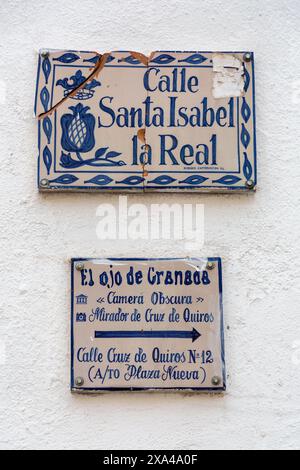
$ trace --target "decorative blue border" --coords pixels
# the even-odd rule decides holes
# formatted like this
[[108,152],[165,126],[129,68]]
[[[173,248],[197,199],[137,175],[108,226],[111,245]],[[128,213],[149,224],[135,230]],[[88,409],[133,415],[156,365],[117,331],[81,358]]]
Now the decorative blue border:
[[[220,257],[198,258],[191,258],[102,258],[72,258],[71,261],[71,346],[70,377],[70,391],[79,393],[106,392],[110,391],[115,392],[120,391],[124,391],[128,392],[133,391],[149,391],[147,392],[156,391],[166,392],[169,391],[195,391],[219,393],[226,391],[226,371],[225,348],[224,320],[223,301],[222,261]],[[219,387],[170,387],[166,388],[158,387],[139,387],[117,388],[107,387],[103,388],[99,387],[94,387],[90,388],[86,387],[76,387],[74,379],[74,279],[75,263],[82,262],[91,262],[95,260],[99,260],[111,262],[134,262],[177,261],[183,261],[200,262],[204,260],[217,263],[218,267],[219,291],[220,323],[220,339],[221,343],[220,347],[222,368],[223,385]]]
[[[53,165],[53,172],[62,175],[49,181],[49,187],[42,189],[73,190],[133,191],[140,190],[146,192],[150,190],[189,190],[193,189],[214,190],[218,191],[223,189],[249,191],[250,187],[236,184],[243,179],[235,174],[241,175],[241,145],[243,156],[243,176],[248,181],[253,181],[253,186],[257,186],[257,164],[256,131],[254,59],[255,54],[251,53],[253,107],[253,114],[245,96],[241,98],[236,98],[237,107],[238,161],[239,167],[237,171],[220,171],[198,170],[188,171],[165,170],[157,171],[148,170],[148,174],[160,174],[151,180],[137,175],[142,175],[142,171],[129,171],[97,170],[91,171],[79,170],[73,173],[84,174],[95,174],[94,178],[89,179],[79,186],[74,185],[79,178],[72,174],[72,170],[58,170],[56,155],[56,110],[54,120],[54,125],[49,117],[44,118],[42,124],[39,128],[39,165],[43,163],[49,176]],[[58,57],[52,59],[52,66],[48,56],[39,56],[35,105],[35,112],[37,108],[37,102],[39,98],[45,112],[53,107],[53,98],[55,82],[55,67],[64,67],[89,68],[98,61],[98,56],[83,60],[91,65],[71,65],[81,59],[78,51],[70,51],[62,54]],[[149,63],[163,67],[180,67],[209,68],[213,67],[204,63],[210,59],[202,55],[209,52],[185,52],[189,55],[185,59],[172,56],[176,51],[159,51]],[[112,67],[145,68],[138,59],[134,58],[128,51],[118,51],[114,53],[128,52],[128,56],[119,60],[111,54],[105,67]],[[247,125],[252,116],[253,122],[253,165],[251,164],[248,153],[248,149],[251,139],[251,133]],[[132,175],[117,182],[105,174],[127,174]],[[245,91],[248,91],[250,84],[250,76],[245,66]],[[38,97],[38,88],[41,73],[44,76],[45,84]],[[43,130],[47,143],[41,151],[40,144],[40,134]],[[211,185],[205,185],[206,181],[221,173],[225,176],[211,180]],[[54,134],[54,156],[49,148]],[[52,73],[51,95],[48,89],[50,74]],[[185,178],[180,180],[174,176],[184,174]],[[38,171],[38,183],[40,180],[40,165]],[[201,176],[208,173],[210,177]],[[126,65],[119,64],[124,61]],[[178,185],[172,185],[177,181]],[[173,63],[177,61],[177,66]]]

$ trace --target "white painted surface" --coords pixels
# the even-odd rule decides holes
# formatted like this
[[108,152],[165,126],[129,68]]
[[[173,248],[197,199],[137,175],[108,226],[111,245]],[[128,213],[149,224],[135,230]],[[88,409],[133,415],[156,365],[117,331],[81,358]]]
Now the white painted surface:
[[[1,2],[0,77],[1,220],[0,389],[0,448],[145,448],[149,449],[252,448],[298,448],[300,439],[300,410],[299,219],[299,119],[300,94],[299,2],[295,0],[173,1],[112,1],[5,0]],[[153,49],[252,50],[256,53],[259,189],[255,196],[146,195],[143,202],[203,202],[205,206],[205,248],[199,254],[222,255],[224,262],[225,313],[227,326],[226,342],[229,391],[224,397],[197,396],[160,394],[156,395],[115,394],[92,397],[71,396],[69,389],[69,257],[76,256],[140,255],[147,256],[186,254],[182,244],[139,242],[99,242],[96,237],[96,208],[101,202],[118,202],[117,195],[40,195],[36,189],[36,122],[32,119],[36,58],[35,51],[42,47],[91,50],[134,49],[147,53]],[[140,196],[131,196],[130,203],[140,201]]]

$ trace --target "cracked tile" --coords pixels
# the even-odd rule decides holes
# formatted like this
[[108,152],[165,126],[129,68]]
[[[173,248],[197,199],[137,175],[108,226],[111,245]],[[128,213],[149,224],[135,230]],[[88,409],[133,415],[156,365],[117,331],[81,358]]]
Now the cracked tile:
[[154,52],[148,57],[140,53],[131,51],[106,53],[63,51],[43,51],[39,58],[35,112],[39,119],[39,186],[40,190],[165,191],[249,191],[256,187],[256,166],[253,53],[163,52]]

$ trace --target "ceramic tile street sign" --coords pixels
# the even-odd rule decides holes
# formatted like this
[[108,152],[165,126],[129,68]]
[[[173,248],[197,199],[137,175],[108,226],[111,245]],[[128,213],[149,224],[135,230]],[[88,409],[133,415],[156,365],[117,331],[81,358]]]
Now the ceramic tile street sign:
[[98,392],[122,390],[184,390],[221,392],[225,390],[225,368],[223,331],[221,258],[203,259],[72,259],[71,340],[71,391],[76,392]]
[[217,53],[205,52],[154,52],[148,57],[135,52],[112,52],[101,55],[94,52],[54,51],[41,53],[39,59],[36,93],[35,111],[39,121],[39,163],[38,180],[40,190],[161,191],[248,191],[256,188],[256,157],[254,91],[254,55],[248,52]]

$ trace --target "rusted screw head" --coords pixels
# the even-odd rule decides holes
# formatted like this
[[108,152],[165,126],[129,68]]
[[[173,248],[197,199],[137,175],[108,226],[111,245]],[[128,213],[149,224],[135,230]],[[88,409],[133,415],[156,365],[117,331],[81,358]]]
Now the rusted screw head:
[[76,270],[81,271],[84,269],[84,264],[82,262],[78,262],[80,263],[77,263],[75,267],[76,267]]
[[83,386],[84,382],[84,379],[81,377],[77,377],[75,380],[75,385],[81,387],[79,386]]
[[43,178],[40,182],[40,186],[44,187],[48,187],[49,185],[49,180],[44,178],[44,180]]
[[252,54],[250,52],[246,52],[243,57],[245,62],[250,62],[252,59]]
[[247,180],[245,184],[248,189],[253,189],[255,186],[255,184],[253,180]]
[[208,261],[206,266],[207,270],[213,270],[215,267],[215,263],[213,262]]
[[221,382],[221,381],[220,377],[216,376],[215,375],[212,379],[212,385],[215,386],[219,386]]

